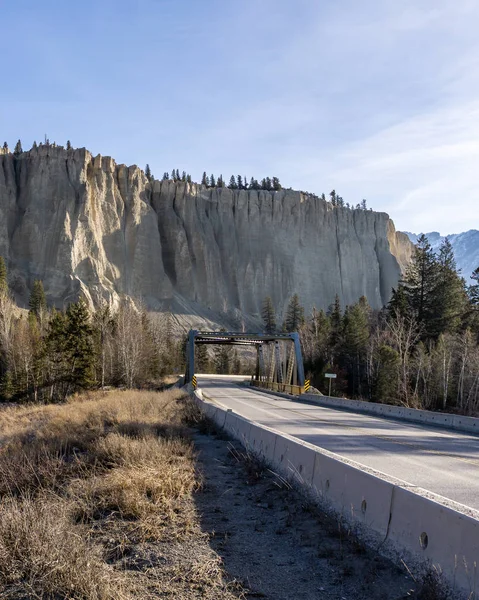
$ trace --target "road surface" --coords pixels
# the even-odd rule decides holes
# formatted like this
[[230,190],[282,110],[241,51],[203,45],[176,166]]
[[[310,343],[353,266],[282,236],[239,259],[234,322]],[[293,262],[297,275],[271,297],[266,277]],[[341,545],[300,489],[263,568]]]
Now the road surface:
[[320,407],[304,402],[294,401],[264,393],[239,385],[245,378],[198,375],[198,386],[212,399],[231,409],[236,413],[259,423],[278,430],[362,464],[470,507],[479,510],[479,437],[427,426],[329,408]]

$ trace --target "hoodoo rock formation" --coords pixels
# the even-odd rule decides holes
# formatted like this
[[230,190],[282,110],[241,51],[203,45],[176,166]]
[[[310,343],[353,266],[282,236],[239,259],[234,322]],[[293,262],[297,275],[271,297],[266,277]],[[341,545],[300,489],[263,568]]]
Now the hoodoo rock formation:
[[412,245],[406,235],[396,232],[393,223],[385,213],[335,207],[321,199],[290,190],[274,192],[209,188],[196,184],[148,181],[140,167],[117,165],[112,158],[92,155],[86,149],[68,150],[58,147],[44,145],[18,155],[0,151],[0,251],[9,267],[11,289],[19,302],[26,302],[34,279],[43,280],[49,302],[62,306],[82,293],[95,305],[101,297],[114,304],[122,294],[142,299],[149,308],[205,317],[218,322],[255,318],[259,315],[263,298],[271,296],[278,312],[282,314],[292,294],[298,293],[305,308],[327,307],[338,293],[343,305],[355,302],[363,294],[374,308],[379,308],[387,302],[404,266],[411,257]]

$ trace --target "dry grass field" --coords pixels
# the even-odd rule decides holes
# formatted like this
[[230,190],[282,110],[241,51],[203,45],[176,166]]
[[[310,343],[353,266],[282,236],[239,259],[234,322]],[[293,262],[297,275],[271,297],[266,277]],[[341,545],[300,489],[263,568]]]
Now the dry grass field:
[[201,477],[195,469],[195,454],[187,428],[195,414],[189,402],[178,389],[161,393],[132,391],[97,392],[76,397],[64,405],[7,407],[0,410],[0,598],[25,599],[121,600],[131,598],[232,598],[238,596],[225,581],[218,556],[209,548],[207,537],[201,532],[192,493],[201,486]]
[[62,405],[34,406],[5,406],[0,409],[0,600],[147,600],[155,598],[224,600],[262,598],[278,600],[411,600],[443,600],[448,597],[434,577],[427,586],[411,579],[406,571],[364,547],[337,522],[320,512],[296,490],[208,422],[180,389],[163,392],[114,390],[81,395]]

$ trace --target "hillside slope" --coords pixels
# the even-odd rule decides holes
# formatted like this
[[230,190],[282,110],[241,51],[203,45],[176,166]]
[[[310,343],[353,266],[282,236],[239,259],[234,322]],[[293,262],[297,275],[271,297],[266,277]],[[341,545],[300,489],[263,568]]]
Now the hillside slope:
[[376,309],[387,302],[400,274],[400,269],[410,258],[412,246],[406,235],[396,232],[393,223],[385,213],[334,207],[328,202],[290,190],[274,192],[221,189],[168,181],[149,181],[137,166],[117,165],[112,158],[92,155],[86,149],[68,150],[61,147],[41,146],[16,156],[11,153],[0,153],[0,254],[7,259],[12,290],[20,302],[26,302],[34,279],[43,279],[49,301],[61,306],[75,298],[81,290],[94,304],[102,297],[115,304],[122,293],[140,299],[152,310],[171,310],[176,313],[238,324],[259,315],[264,297],[270,295],[280,315],[294,292],[298,294],[307,311],[313,306],[326,308],[338,292],[343,304],[355,302],[363,294]]

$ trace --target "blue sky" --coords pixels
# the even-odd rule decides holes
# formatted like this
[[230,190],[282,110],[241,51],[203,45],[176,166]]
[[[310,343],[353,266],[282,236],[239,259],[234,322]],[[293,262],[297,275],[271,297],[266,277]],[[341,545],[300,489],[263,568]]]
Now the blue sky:
[[150,165],[157,178],[174,168],[188,171],[198,180],[203,172],[253,176],[277,175],[285,186],[326,194],[333,188],[347,201],[355,204],[365,197],[372,208],[388,212],[401,230],[453,233],[479,227],[479,3],[475,0],[200,0],[104,0],[73,2],[54,0],[0,0],[0,37],[3,49],[0,95],[0,137],[13,145],[19,137],[25,148],[47,133],[51,141],[83,146],[127,164]]

